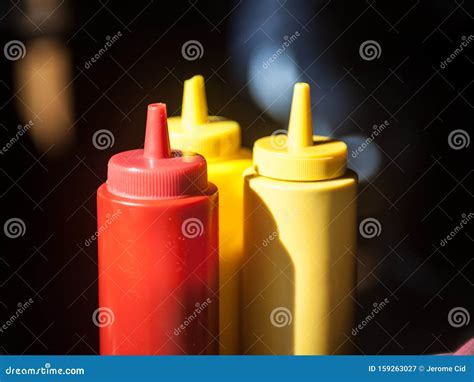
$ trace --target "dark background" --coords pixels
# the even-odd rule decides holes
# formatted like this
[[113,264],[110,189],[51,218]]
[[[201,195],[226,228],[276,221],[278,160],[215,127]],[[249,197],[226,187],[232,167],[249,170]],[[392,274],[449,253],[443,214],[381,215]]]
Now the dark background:
[[[357,324],[371,311],[373,303],[388,298],[390,302],[358,335],[350,338],[359,354],[424,354],[452,352],[473,335],[472,322],[457,329],[449,324],[448,311],[460,306],[473,313],[473,239],[471,223],[443,247],[439,244],[472,209],[472,145],[456,151],[449,146],[448,134],[458,128],[472,136],[473,106],[473,43],[442,70],[439,65],[459,47],[463,37],[473,34],[473,3],[458,1],[369,2],[365,1],[232,1],[163,2],[148,0],[129,2],[62,2],[48,1],[2,2],[0,8],[1,46],[12,40],[20,40],[26,45],[26,56],[13,62],[0,55],[0,146],[4,145],[16,134],[17,126],[31,120],[41,129],[41,113],[30,106],[16,75],[21,61],[26,59],[35,41],[52,38],[70,57],[70,77],[67,82],[73,110],[69,144],[60,140],[42,147],[28,133],[0,157],[0,224],[13,217],[22,219],[27,229],[23,236],[11,240],[0,231],[0,320],[2,324],[16,311],[18,302],[35,301],[0,337],[0,352],[7,354],[89,354],[98,352],[98,330],[90,318],[97,307],[97,257],[95,243],[87,248],[83,242],[95,232],[95,190],[105,181],[107,160],[114,153],[142,146],[146,104],[159,101],[168,103],[168,115],[179,115],[183,81],[196,73],[206,76],[209,110],[241,122],[244,146],[250,147],[255,139],[286,127],[293,81],[308,81],[312,86],[315,131],[345,140],[354,149],[371,134],[373,124],[391,123],[350,166],[360,173],[359,218],[375,217],[381,224],[381,234],[371,240],[359,236],[358,269]],[[254,64],[265,46],[272,53],[296,30],[301,35],[268,70]],[[97,150],[92,143],[92,135],[99,129],[112,130],[116,143],[108,150]],[[358,47],[366,40],[376,40],[382,48],[380,58],[370,61],[362,60]],[[204,48],[203,57],[194,61],[185,60],[180,50],[188,40],[198,40]],[[84,64],[105,44],[106,38],[120,31],[123,36],[88,70]],[[259,97],[258,89],[279,102],[273,103]]]

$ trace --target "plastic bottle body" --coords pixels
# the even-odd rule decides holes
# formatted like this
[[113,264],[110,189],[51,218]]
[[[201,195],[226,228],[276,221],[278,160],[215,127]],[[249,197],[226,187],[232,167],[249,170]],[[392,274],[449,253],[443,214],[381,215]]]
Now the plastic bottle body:
[[97,197],[99,268],[99,314],[108,315],[108,322],[97,322],[100,329],[100,351],[102,355],[218,354],[218,240],[218,198],[216,186],[210,184],[208,194],[186,197],[142,200],[125,198],[109,192],[104,183],[98,190]]
[[178,150],[197,152],[206,158],[208,165],[208,177],[210,181],[217,185],[221,196],[219,209],[220,229],[219,235],[220,247],[220,279],[219,283],[220,305],[220,321],[219,325],[220,339],[220,354],[229,355],[240,353],[239,324],[240,309],[239,298],[239,271],[243,253],[243,182],[242,177],[243,171],[251,165],[251,151],[241,147],[241,130],[238,122],[219,116],[213,116],[208,113],[204,78],[200,75],[196,75],[184,82],[182,109],[181,116],[172,117],[168,120],[171,146]]
[[328,180],[304,182],[277,180],[261,176],[251,168],[245,172],[244,185],[245,216],[250,217],[245,222],[245,257],[242,275],[242,300],[243,312],[242,333],[244,354],[328,354],[346,352],[353,319],[353,302],[351,298],[355,285],[356,203],[357,175],[350,170],[342,177]]
[[219,205],[219,255],[220,259],[219,266],[219,285],[220,307],[219,317],[220,349],[219,353],[227,355],[240,353],[240,284],[239,280],[243,257],[243,226],[244,222],[243,203],[243,173],[251,164],[251,155],[250,150],[242,149],[238,156],[225,160],[208,160],[208,173],[209,181],[213,183],[218,187],[220,196]]

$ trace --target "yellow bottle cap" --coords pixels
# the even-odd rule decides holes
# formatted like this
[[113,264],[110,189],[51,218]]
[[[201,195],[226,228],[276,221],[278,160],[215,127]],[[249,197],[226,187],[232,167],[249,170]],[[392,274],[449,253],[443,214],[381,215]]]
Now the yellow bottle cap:
[[209,116],[207,106],[204,79],[200,74],[185,81],[184,86],[182,109],[181,117],[172,117],[168,119],[168,124],[171,146],[176,149],[196,152],[202,155],[207,159],[214,159],[217,157],[229,157],[235,154],[239,151],[241,143],[241,133],[239,124],[237,122],[216,116]]
[[312,116],[310,98],[310,86],[306,83],[295,83],[288,130],[288,135],[274,135],[262,138],[255,142],[253,150],[253,157],[254,165],[258,174],[263,176],[281,180],[296,181],[315,181],[340,177],[346,172],[347,154],[347,147],[344,142],[330,139],[324,136],[313,136],[312,129]]

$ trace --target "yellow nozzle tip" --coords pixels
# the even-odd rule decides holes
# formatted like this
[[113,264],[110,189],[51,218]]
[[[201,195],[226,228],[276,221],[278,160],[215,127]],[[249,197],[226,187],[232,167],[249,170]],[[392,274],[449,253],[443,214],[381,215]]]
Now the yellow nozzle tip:
[[299,82],[294,85],[294,91],[298,90],[299,91],[304,91],[309,93],[310,91],[310,87],[308,83],[303,82]]
[[287,138],[279,139],[277,134],[261,138],[254,143],[253,156],[254,166],[259,175],[270,178],[288,181],[316,181],[337,178],[341,176],[346,172],[347,158],[347,147],[344,142],[335,140],[328,137],[313,135],[312,130],[312,119],[310,89],[308,83],[297,83],[294,87]]
[[180,150],[198,152],[208,159],[229,157],[237,155],[240,148],[240,127],[237,122],[217,116],[209,116],[207,106],[204,77],[200,75],[196,75],[184,82],[183,100],[181,117],[172,117],[168,119],[168,125],[170,136],[170,142],[172,147]]
[[201,75],[196,75],[184,82],[184,87],[182,107],[182,119],[184,124],[190,127],[206,123],[208,120],[208,113],[204,77]]
[[314,145],[313,144],[312,115],[311,107],[310,86],[306,83],[295,83],[294,88],[288,130],[288,148],[291,150]]

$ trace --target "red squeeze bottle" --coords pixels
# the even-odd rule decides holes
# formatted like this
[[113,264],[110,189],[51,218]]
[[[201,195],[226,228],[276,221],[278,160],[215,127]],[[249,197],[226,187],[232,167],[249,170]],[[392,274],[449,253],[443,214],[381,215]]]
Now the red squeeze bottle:
[[115,154],[109,161],[107,183],[100,186],[97,193],[99,278],[99,307],[95,313],[94,321],[100,328],[100,354],[105,355],[141,355],[218,354],[218,196],[216,186],[208,182],[206,161],[202,156],[170,149],[165,104],[156,103],[148,106],[145,142],[144,148]]

